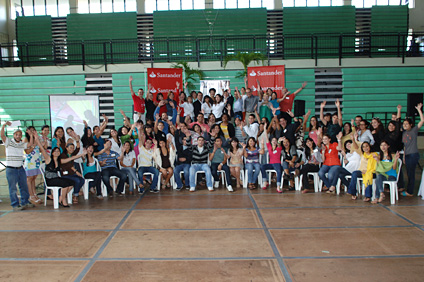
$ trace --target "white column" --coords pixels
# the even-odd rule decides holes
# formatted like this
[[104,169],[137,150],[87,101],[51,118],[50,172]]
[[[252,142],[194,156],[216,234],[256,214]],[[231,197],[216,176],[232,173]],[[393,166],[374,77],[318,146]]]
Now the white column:
[[78,13],[78,0],[69,0],[70,14],[74,14]]
[[137,8],[137,14],[144,14],[145,12],[145,0],[136,0]]
[[274,0],[274,8],[275,10],[279,10],[283,9],[282,1],[280,0]]
[[213,0],[204,0],[205,2],[205,9],[213,9]]
[[351,6],[352,4],[352,0],[344,0],[343,3],[345,6]]

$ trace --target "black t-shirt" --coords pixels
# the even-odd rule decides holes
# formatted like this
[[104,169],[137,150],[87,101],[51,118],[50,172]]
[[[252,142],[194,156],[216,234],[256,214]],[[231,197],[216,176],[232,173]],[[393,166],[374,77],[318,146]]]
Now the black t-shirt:
[[154,120],[154,116],[153,115],[156,108],[156,106],[152,100],[145,100],[146,112],[146,120]]
[[157,130],[159,131],[155,134],[155,138],[158,142],[162,140],[166,142],[166,135],[163,131]]

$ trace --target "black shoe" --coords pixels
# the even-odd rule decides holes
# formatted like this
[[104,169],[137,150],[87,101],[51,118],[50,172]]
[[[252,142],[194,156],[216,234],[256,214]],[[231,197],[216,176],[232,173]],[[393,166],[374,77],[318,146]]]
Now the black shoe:
[[182,187],[178,187],[174,190],[180,191],[184,188]]
[[150,192],[153,193],[159,193],[159,190],[157,189],[150,189]]
[[69,205],[63,205],[63,204],[59,202],[59,205],[63,207],[68,208],[71,206]]
[[139,194],[143,195],[144,193],[145,195],[145,189],[143,188],[139,188],[138,192],[139,190]]

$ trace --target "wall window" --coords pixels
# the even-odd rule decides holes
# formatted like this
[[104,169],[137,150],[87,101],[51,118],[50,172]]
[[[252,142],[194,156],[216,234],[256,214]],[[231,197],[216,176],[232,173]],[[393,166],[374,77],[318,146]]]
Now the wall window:
[[11,19],[16,19],[17,16],[36,16],[49,15],[53,17],[65,17],[70,11],[69,4],[69,0],[11,0]]
[[78,0],[78,13],[103,13],[124,12],[133,12],[137,11],[136,0]]
[[204,0],[145,0],[145,12],[148,13],[152,13],[155,11],[182,10],[205,9],[205,5]]
[[[344,6],[343,0],[282,0],[283,7],[306,7],[327,6]],[[413,8],[413,0],[352,0],[352,5],[358,8],[369,8],[376,5],[405,5],[409,3],[409,8]]]
[[213,8],[216,9],[223,9],[242,8],[261,8],[274,9],[274,0],[213,0]]

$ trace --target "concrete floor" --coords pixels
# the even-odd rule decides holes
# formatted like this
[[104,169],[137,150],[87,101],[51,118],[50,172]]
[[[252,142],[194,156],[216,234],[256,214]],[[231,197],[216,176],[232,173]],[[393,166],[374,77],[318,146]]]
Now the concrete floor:
[[[3,196],[0,205],[0,281],[315,281],[424,281],[424,201],[417,197],[401,197],[396,205],[390,205],[388,193],[383,204],[373,205],[360,200],[352,201],[349,195],[331,195],[324,193],[302,194],[298,192],[276,193],[275,183],[269,190],[237,190],[230,194],[223,186],[211,193],[204,186],[192,194],[185,190],[180,192],[165,190],[158,194],[147,193],[144,197],[134,196],[117,197],[101,200],[91,197],[86,202],[81,195],[79,204],[67,209],[53,210],[52,202],[21,212],[12,212],[8,198]],[[4,171],[0,173],[0,191],[4,191],[6,185]]]

